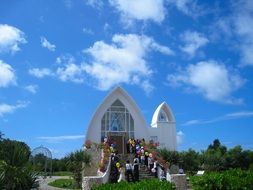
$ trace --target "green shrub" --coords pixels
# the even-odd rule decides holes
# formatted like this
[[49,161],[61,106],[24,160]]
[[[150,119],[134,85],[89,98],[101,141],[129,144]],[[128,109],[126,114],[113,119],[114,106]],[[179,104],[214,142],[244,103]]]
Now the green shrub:
[[27,144],[17,141],[8,139],[4,139],[0,141],[0,189],[10,190],[17,189],[29,189],[38,187],[38,182],[36,181],[37,177],[37,174],[32,171],[32,168],[29,162],[30,149]]
[[73,176],[73,173],[68,171],[57,171],[59,172],[55,172],[51,175],[56,176]]
[[237,189],[246,190],[252,190],[253,188],[253,173],[249,171],[244,171],[240,169],[232,169],[222,172],[213,172],[205,174],[202,176],[195,176],[191,177],[191,182],[194,190],[214,190],[212,189],[219,190],[239,190]]
[[111,184],[105,184],[98,186],[96,185],[92,187],[92,190],[130,190],[171,190],[175,189],[175,185],[166,181],[160,181],[156,179],[152,179],[154,180],[144,180],[137,183],[129,183],[125,181],[119,182],[121,183]]

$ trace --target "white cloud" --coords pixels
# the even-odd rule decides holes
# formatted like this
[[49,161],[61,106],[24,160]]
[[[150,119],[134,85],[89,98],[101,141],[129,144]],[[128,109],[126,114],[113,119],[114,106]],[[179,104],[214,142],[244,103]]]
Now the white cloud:
[[29,102],[19,102],[15,105],[11,105],[3,103],[0,103],[0,117],[4,116],[6,114],[14,113],[17,109],[24,108],[28,106]]
[[122,35],[114,35],[112,39],[113,44],[108,44],[102,41],[95,42],[93,46],[83,51],[91,56],[91,62],[82,66],[88,75],[95,79],[96,87],[101,90],[107,90],[115,85],[122,83],[132,84],[136,84],[141,86],[148,91],[152,88],[149,79],[152,73],[152,72],[146,59],[148,51],[158,51],[167,55],[171,55],[174,53],[168,47],[162,46],[155,42],[152,38],[145,36],[139,36],[134,34]]
[[33,68],[29,70],[29,74],[30,74],[38,78],[39,78],[48,77],[46,76],[57,78],[62,81],[65,82],[70,81],[76,83],[83,83],[84,81],[84,74],[85,74],[83,66],[75,64],[75,60],[73,56],[69,54],[65,54],[67,55],[62,55],[56,58],[56,63],[59,64],[59,65],[56,70],[52,70],[48,68]]
[[83,83],[84,81],[84,70],[82,66],[83,65],[79,65],[75,64],[76,61],[74,57],[70,54],[65,54],[58,57],[57,56],[56,63],[61,64],[56,70],[54,74],[58,79],[64,82],[69,81],[76,83]]
[[229,119],[246,118],[244,117],[253,117],[253,112],[251,111],[239,111],[241,112],[237,112],[226,114],[225,117]]
[[191,2],[188,0],[175,0],[171,2],[175,2],[174,3],[178,9],[179,10],[186,14],[190,13],[189,12],[188,4]]
[[231,96],[232,92],[236,91],[238,89],[243,85],[245,81],[238,75],[234,72],[228,70],[225,66],[214,61],[208,61],[204,62],[200,62],[195,65],[189,65],[186,69],[177,74],[172,74],[168,75],[167,82],[168,80],[169,85],[178,87],[179,86],[183,86],[186,88],[190,88],[194,91],[203,95],[207,99],[213,101],[225,103],[236,104],[242,103],[242,99],[236,99]]
[[252,1],[247,0],[249,1],[239,1],[241,2],[237,5],[238,11],[237,9],[236,13],[233,18],[233,22],[235,26],[234,28],[236,35],[238,35],[240,39],[240,47],[242,63],[248,65],[253,65],[253,55],[252,51],[253,47],[253,20],[252,9],[253,5]]
[[185,31],[181,36],[181,38],[185,44],[182,48],[181,46],[181,50],[188,54],[189,56],[194,57],[196,53],[197,50],[206,45],[209,41],[204,35],[199,33],[195,31]]
[[29,69],[29,71],[28,71],[30,75],[34,76],[38,78],[42,78],[46,76],[52,76],[54,75],[52,71],[50,69],[46,68],[31,68],[33,69]]
[[226,17],[220,17],[217,21],[218,30],[215,31],[215,35],[219,36],[221,32],[225,35],[221,37],[229,37],[231,44],[228,44],[229,46],[236,47],[235,51],[238,52],[238,49],[240,54],[241,65],[253,65],[253,55],[252,51],[253,47],[253,15],[252,13],[253,1],[249,0],[240,0],[238,1],[234,1],[231,3],[232,7],[231,10],[232,14],[231,14]]
[[83,31],[85,34],[94,35],[94,33],[91,29],[87,28],[86,29],[84,26]]
[[137,0],[139,1],[133,0],[109,0],[110,4],[117,9],[118,12],[120,12],[122,21],[125,23],[131,24],[134,20],[144,21],[149,20],[160,23],[164,20],[165,16],[166,12],[165,14],[164,1],[162,0]]
[[183,126],[187,126],[192,125],[201,124],[204,122],[200,120],[188,120],[190,121],[187,121],[181,125]]
[[214,123],[222,121],[231,120],[240,119],[244,118],[253,117],[253,112],[251,111],[238,111],[240,112],[235,112],[226,114],[212,119],[206,120],[193,120],[187,121],[184,123],[180,125],[182,126],[199,125]]
[[141,84],[142,89],[148,94],[149,94],[153,91],[154,87],[148,80],[144,80]]
[[91,47],[84,50],[83,52],[87,55],[87,63],[76,64],[75,58],[69,54],[62,55],[56,58],[57,67],[56,69],[42,68],[33,68],[29,70],[30,74],[38,78],[42,78],[48,76],[56,78],[64,82],[68,81],[76,83],[83,83],[87,78],[89,82],[95,84],[96,88],[103,90],[107,90],[116,85],[122,83],[132,84],[141,86],[145,91],[146,93],[150,93],[154,87],[150,83],[150,79],[152,72],[147,61],[148,53],[152,51],[156,51],[166,55],[174,55],[174,52],[168,47],[160,45],[153,39],[144,35],[141,36],[133,34],[123,35],[118,34],[113,36],[112,40],[112,44],[108,44],[102,41],[97,41]]
[[168,47],[157,44],[155,41],[151,40],[150,47],[154,50],[159,52],[163,54],[170,55],[174,55],[175,53],[169,48]]
[[20,50],[19,45],[22,44],[26,43],[25,36],[23,32],[17,28],[12,26],[10,26],[6,24],[0,24],[0,53],[7,53],[9,52],[14,53]]
[[[169,3],[173,5],[180,11],[186,15],[193,17],[196,17],[203,14],[203,12],[202,8],[198,5],[196,0],[168,0]],[[207,11],[206,9],[205,11]]]
[[216,118],[208,120],[196,120],[198,119],[194,120],[190,120],[185,122],[180,125],[182,126],[186,126],[197,125],[201,125],[213,123],[223,120],[225,120],[220,118],[222,117],[217,117],[219,118]]
[[55,45],[50,43],[45,37],[41,37],[41,46],[45,48],[46,48],[51,51],[55,51],[56,47]]
[[59,57],[56,58],[56,63],[60,64],[61,62],[61,58]]
[[36,85],[28,85],[24,87],[25,89],[33,94],[36,94],[38,89],[38,86]]
[[5,63],[1,60],[0,61],[0,87],[8,87],[10,85],[15,85],[16,83],[16,77],[13,69],[9,64]]
[[181,145],[183,143],[185,136],[185,135],[182,131],[178,131],[180,132],[177,132],[177,136],[176,137],[177,141],[177,145]]
[[85,136],[83,135],[69,135],[65,136],[47,136],[37,137],[38,140],[49,143],[60,143],[64,141],[69,141],[73,140],[84,139]]
[[111,29],[111,26],[106,22],[103,27],[104,31],[107,32]]
[[75,58],[70,54],[64,54],[56,58],[56,62],[57,64],[61,64],[66,65],[67,64],[71,64],[75,63]]
[[94,8],[95,8],[99,9],[103,7],[103,5],[104,5],[102,0],[85,0],[86,4]]
[[[232,21],[231,18],[219,18],[219,20],[217,20],[214,24],[214,26],[212,26],[212,30],[213,29],[215,33],[214,35],[217,36],[218,34],[218,37],[221,33],[225,33],[225,37],[231,37],[233,33],[232,29],[231,28],[232,26],[231,25]],[[218,27],[218,31],[217,29]]]
[[82,83],[84,82],[83,73],[84,73],[82,67],[73,63],[69,64],[68,64],[63,67],[58,68],[56,72],[57,77],[62,81],[71,81],[75,83]]

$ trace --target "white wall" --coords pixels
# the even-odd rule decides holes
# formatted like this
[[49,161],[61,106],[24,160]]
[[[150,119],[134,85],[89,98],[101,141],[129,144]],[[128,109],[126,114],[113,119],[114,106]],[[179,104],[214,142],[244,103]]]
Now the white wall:
[[162,123],[157,123],[157,127],[153,127],[149,128],[150,136],[157,136],[158,138],[158,142],[160,143],[160,147],[158,148],[166,148],[170,150],[176,150],[176,134],[175,123],[161,122]]

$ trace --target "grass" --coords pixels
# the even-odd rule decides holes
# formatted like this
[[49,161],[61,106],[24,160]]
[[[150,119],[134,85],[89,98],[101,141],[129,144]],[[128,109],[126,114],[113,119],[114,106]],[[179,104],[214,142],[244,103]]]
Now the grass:
[[60,171],[59,172],[55,172],[54,171],[53,176],[73,176],[73,173],[68,171]]
[[50,186],[66,189],[74,189],[78,190],[75,181],[72,179],[58,179],[54,181],[49,183],[48,185]]

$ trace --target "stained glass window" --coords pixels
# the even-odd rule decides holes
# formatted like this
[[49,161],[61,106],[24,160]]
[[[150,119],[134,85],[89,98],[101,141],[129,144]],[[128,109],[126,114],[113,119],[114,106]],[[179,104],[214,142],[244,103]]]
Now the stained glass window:
[[166,114],[163,109],[162,109],[159,114],[158,122],[159,121],[160,122],[164,122],[168,121],[167,115]]
[[130,137],[134,137],[134,121],[132,116],[124,105],[121,101],[117,99],[107,110],[103,117],[102,116],[101,125],[101,138],[108,135],[106,134],[109,132],[127,132],[128,136]]

